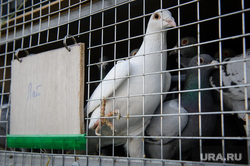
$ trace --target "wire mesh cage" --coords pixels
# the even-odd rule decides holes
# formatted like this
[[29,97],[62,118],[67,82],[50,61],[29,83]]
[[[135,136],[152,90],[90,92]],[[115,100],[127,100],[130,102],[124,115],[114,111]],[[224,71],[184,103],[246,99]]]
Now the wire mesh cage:
[[[249,78],[250,36],[250,2],[245,0],[116,0],[0,0],[0,84],[1,88],[0,95],[1,110],[0,117],[0,165],[140,165],[215,165],[250,164],[249,147],[250,132],[248,100]],[[15,55],[18,49],[26,50],[18,53],[19,58],[27,57],[25,51],[35,54],[63,47],[64,36],[73,36],[78,43],[85,43],[85,72],[84,113],[86,140],[86,150],[42,149],[11,148],[7,146],[7,135],[9,134],[11,110],[11,61],[17,59]],[[67,40],[68,45],[74,44],[74,40]]]

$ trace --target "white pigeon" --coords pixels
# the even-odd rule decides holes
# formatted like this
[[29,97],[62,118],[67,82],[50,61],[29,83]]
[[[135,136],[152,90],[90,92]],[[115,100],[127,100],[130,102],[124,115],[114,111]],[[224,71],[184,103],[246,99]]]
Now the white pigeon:
[[[104,106],[106,115],[111,116],[114,110],[118,110],[122,118],[120,119],[113,118],[111,124],[114,128],[116,136],[142,136],[146,127],[149,123],[151,118],[150,116],[143,117],[143,115],[149,115],[154,113],[161,100],[161,96],[159,93],[168,91],[171,83],[171,75],[167,73],[160,74],[160,72],[166,70],[167,57],[167,53],[161,51],[167,49],[166,36],[166,32],[164,29],[177,26],[171,14],[171,12],[165,9],[161,9],[156,11],[151,15],[144,38],[144,40],[138,52],[133,58],[119,62],[113,67],[92,94],[87,104],[87,113],[90,118],[89,127],[91,129],[95,129],[97,135],[98,133],[97,127],[101,127],[99,119],[104,115],[101,115],[102,101],[106,101]],[[144,153],[142,143],[142,138],[131,138],[127,139],[114,139],[115,145],[128,143],[125,147],[131,157],[143,157]],[[102,126],[101,131],[101,135],[113,135],[109,127]],[[113,138],[101,145],[102,146],[113,144]],[[102,139],[102,144],[106,139]],[[136,115],[138,117],[130,117]]]
[[[223,100],[226,107],[233,111],[245,111],[245,87],[241,85],[244,85],[244,80],[248,85],[250,82],[250,61],[248,60],[245,62],[239,60],[245,60],[245,59],[242,54],[235,57],[227,58],[222,62],[229,62],[227,63],[222,65],[222,87],[227,86],[228,86],[228,88],[223,88]],[[220,72],[219,70],[215,70],[210,78],[210,83],[212,87],[220,87]],[[250,99],[250,87],[248,86],[247,85],[246,92],[246,101],[248,102]],[[244,120],[245,120],[245,114],[247,113],[238,113],[238,117]],[[250,51],[245,52],[246,59],[250,59]],[[244,63],[246,63],[246,73],[244,73]],[[231,86],[236,86],[234,87],[230,87]],[[216,90],[219,92],[219,89]]]

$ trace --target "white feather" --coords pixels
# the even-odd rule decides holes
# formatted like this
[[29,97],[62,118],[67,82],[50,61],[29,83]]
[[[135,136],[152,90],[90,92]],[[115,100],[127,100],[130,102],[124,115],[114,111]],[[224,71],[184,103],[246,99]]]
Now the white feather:
[[[181,128],[179,128],[179,116],[178,114],[180,113],[182,114],[187,112],[181,105],[179,113],[179,106],[178,99],[174,99],[163,103],[162,110],[162,114],[161,113],[161,109],[160,105],[155,113],[155,115],[159,115],[151,119],[151,121],[150,124],[146,130],[146,133],[151,136],[161,136],[161,129],[162,131],[162,136],[178,136],[179,134],[179,129],[180,129],[181,132],[185,127],[188,122],[188,116],[186,115],[181,115]],[[149,141],[150,142],[156,144],[161,144],[161,139],[157,139],[159,140]],[[174,139],[172,138],[168,138],[170,139],[165,139],[163,140],[163,144],[166,144],[172,140]],[[161,117],[161,115],[167,115],[168,114],[176,114],[178,115],[164,116]],[[160,126],[162,126],[162,130],[161,128]]]

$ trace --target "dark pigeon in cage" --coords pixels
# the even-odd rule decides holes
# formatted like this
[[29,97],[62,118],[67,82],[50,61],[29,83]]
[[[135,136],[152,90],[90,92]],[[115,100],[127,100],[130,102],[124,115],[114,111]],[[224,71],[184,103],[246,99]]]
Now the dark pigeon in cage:
[[[209,76],[210,72],[214,69],[214,66],[209,66],[200,68],[200,78],[198,75],[198,68],[188,70],[184,87],[184,90],[193,90],[195,91],[182,92],[180,99],[180,108],[179,105],[179,99],[174,99],[163,103],[162,114],[161,113],[161,107],[159,107],[155,114],[160,116],[154,116],[151,121],[145,132],[147,136],[152,137],[145,140],[145,149],[147,157],[158,158],[170,159],[178,155],[180,149],[182,153],[186,153],[191,149],[199,146],[199,139],[181,139],[181,147],[179,147],[179,139],[173,138],[178,136],[185,137],[191,137],[208,136],[212,134],[216,121],[217,116],[212,113],[216,110],[212,96],[211,91],[207,90],[198,92],[200,88],[209,88]],[[210,55],[206,54],[200,54],[200,65],[207,65],[212,63],[214,59]],[[193,66],[197,66],[198,60],[198,56],[194,56],[189,63],[189,67]],[[211,112],[211,113],[205,115],[201,114],[200,121],[198,113],[204,113]],[[198,80],[200,80],[200,87],[198,87]],[[166,138],[160,139],[159,137],[163,136]],[[188,156],[183,155],[183,159]],[[161,145],[163,148],[161,154]]]

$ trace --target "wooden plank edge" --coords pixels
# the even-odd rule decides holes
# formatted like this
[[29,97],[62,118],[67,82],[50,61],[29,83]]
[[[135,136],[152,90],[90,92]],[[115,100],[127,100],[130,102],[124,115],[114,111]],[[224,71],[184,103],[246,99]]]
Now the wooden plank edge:
[[85,86],[83,85],[85,85],[84,80],[85,82],[85,44],[83,43],[79,43],[80,45],[80,66],[81,64],[80,69],[80,92],[79,96],[80,100],[79,107],[80,125],[80,133],[85,133],[85,129],[84,116],[84,90]]

